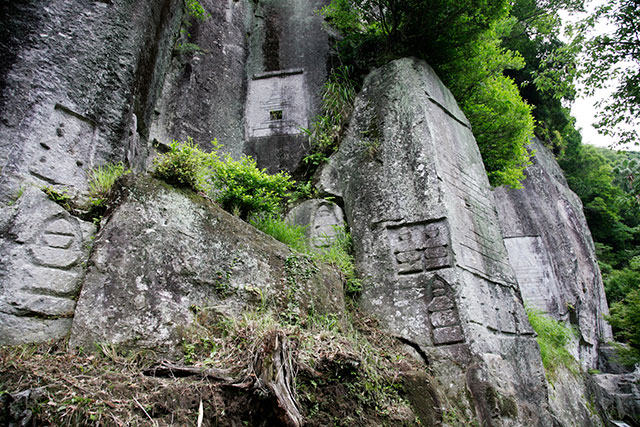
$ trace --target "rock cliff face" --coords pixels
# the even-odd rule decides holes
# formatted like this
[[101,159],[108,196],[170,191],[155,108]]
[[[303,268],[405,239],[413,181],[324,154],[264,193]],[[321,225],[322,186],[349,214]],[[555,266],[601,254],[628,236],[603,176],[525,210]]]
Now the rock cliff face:
[[[100,228],[76,217],[45,196],[43,185],[67,192],[79,202],[87,198],[89,168],[121,160],[140,173],[148,169],[156,145],[192,136],[205,148],[216,137],[233,157],[251,153],[268,171],[302,172],[301,160],[309,148],[302,129],[318,111],[331,53],[328,35],[315,11],[327,0],[202,0],[210,17],[200,22],[184,14],[182,0],[4,2],[0,7],[0,246],[0,344],[45,341],[70,335],[71,346],[91,346],[95,340],[173,352],[180,340],[180,329],[192,323],[195,309],[205,306],[223,315],[236,316],[244,309],[265,305],[343,314],[341,277],[333,269],[308,265],[286,247],[193,194],[175,190],[141,174],[121,181],[114,206]],[[569,191],[554,158],[539,144],[523,190],[497,190],[492,194],[470,126],[452,96],[425,62],[403,58],[371,73],[357,99],[349,129],[341,148],[316,178],[321,194],[335,197],[337,204],[322,200],[307,201],[289,213],[289,221],[307,226],[309,240],[322,248],[343,222],[342,207],[353,237],[358,271],[365,285],[360,303],[425,364],[436,380],[428,384],[422,375],[413,380],[411,401],[425,403],[415,411],[427,420],[487,425],[599,425],[586,408],[584,394],[590,390],[605,410],[616,405],[636,417],[637,403],[637,387],[626,393],[638,374],[603,378],[587,385],[574,377],[560,380],[554,389],[547,388],[537,343],[523,307],[527,302],[578,328],[574,351],[586,368],[596,367],[599,343],[612,335],[602,316],[608,312],[593,248],[578,198]],[[295,268],[305,269],[302,281]]]
[[133,167],[144,165],[148,147],[142,143],[148,132],[156,97],[182,17],[182,3],[176,0],[127,2],[84,2],[57,0],[49,2],[5,2],[1,7],[3,25],[0,106],[2,113],[0,124],[0,200],[4,206],[0,213],[2,219],[0,273],[1,312],[0,334],[4,342],[43,341],[67,334],[80,286],[93,226],[72,217],[33,186],[47,185],[81,198],[87,190],[87,172],[90,168],[108,162],[126,161]]
[[482,424],[551,425],[551,419],[546,402],[546,386],[537,344],[525,313],[520,294],[501,236],[490,187],[469,125],[452,96],[428,65],[417,60],[403,59],[391,63],[369,75],[357,100],[347,136],[328,166],[335,171],[323,174],[336,177],[355,244],[357,266],[365,281],[361,304],[370,312],[379,317],[390,331],[416,348],[435,371],[450,401],[459,403],[471,419],[478,418]]
[[495,197],[506,246],[522,292],[525,303],[549,313],[558,320],[573,325],[580,334],[574,345],[573,352],[587,370],[597,368],[599,343],[612,340],[611,328],[602,318],[608,311],[601,275],[595,257],[595,250],[582,208],[581,200],[570,190],[562,173],[551,152],[538,141],[534,141],[530,147],[535,153],[533,164],[527,168],[523,189],[511,190],[500,188],[495,190]]

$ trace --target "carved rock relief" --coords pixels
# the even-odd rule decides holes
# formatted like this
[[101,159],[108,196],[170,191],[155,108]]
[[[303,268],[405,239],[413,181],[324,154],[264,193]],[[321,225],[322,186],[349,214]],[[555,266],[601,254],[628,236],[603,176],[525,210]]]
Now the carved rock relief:
[[48,134],[44,136],[40,142],[29,170],[31,175],[48,184],[74,186],[85,186],[85,175],[83,170],[93,162],[93,143],[96,125],[93,121],[57,103],[51,121],[53,125]]
[[307,127],[307,116],[306,95],[303,69],[293,69],[259,74],[254,76],[249,83],[247,102],[247,128],[249,137],[256,138],[277,135],[297,135],[302,133],[301,128]]
[[430,282],[431,298],[427,305],[430,321],[433,345],[442,345],[464,342],[464,334],[460,322],[458,310],[452,288],[445,280],[438,276],[434,276]]
[[344,219],[341,209],[336,205],[323,204],[317,210],[313,218],[311,234],[311,241],[316,248],[328,247],[335,241],[338,236],[339,228],[344,225]]
[[[37,189],[31,187],[26,190],[13,220],[12,233],[14,239],[6,239],[2,244],[2,249],[6,256],[1,273],[0,315],[6,320],[0,323],[0,341],[12,343],[45,340],[56,338],[67,333],[70,326],[69,318],[73,315],[76,303],[75,299],[80,289],[83,275],[82,261],[86,258],[88,248],[85,244],[95,229],[92,224],[83,222],[71,216]],[[61,320],[58,326],[53,326],[57,319]]]
[[398,275],[406,275],[415,274],[452,266],[449,231],[445,220],[440,220],[435,222],[425,223],[418,223],[389,226],[387,230],[392,252],[392,257]]

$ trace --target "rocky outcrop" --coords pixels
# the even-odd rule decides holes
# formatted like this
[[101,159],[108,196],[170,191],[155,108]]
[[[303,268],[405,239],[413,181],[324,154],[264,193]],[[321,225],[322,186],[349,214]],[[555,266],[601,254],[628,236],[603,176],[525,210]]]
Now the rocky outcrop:
[[287,214],[286,221],[292,225],[305,227],[305,235],[310,246],[318,249],[330,246],[339,237],[339,233],[344,229],[344,215],[342,209],[336,204],[327,200],[319,199],[312,199],[306,201],[295,207]]
[[200,2],[209,15],[204,21],[186,17],[182,37],[177,41],[169,73],[164,83],[161,99],[156,108],[151,139],[165,144],[174,139],[184,140],[189,135],[205,150],[211,149],[209,142],[217,137],[226,152],[237,158],[244,154],[253,156],[261,167],[273,173],[285,170],[298,175],[303,173],[302,159],[309,151],[308,139],[301,129],[309,127],[310,119],[319,112],[322,88],[325,82],[330,54],[329,37],[317,10],[329,2],[325,0],[262,1],[258,2],[227,0],[221,1],[205,0]]
[[18,200],[0,211],[0,254],[0,343],[11,344],[46,341],[63,337],[68,334],[84,276],[84,270],[95,229],[94,225],[75,218],[35,187],[29,186],[24,189]]
[[440,381],[444,407],[455,408],[461,419],[477,420],[486,425],[551,425],[544,375],[537,344],[525,313],[519,289],[502,240],[490,188],[470,126],[451,95],[428,65],[415,59],[403,59],[388,64],[369,75],[357,100],[348,132],[337,154],[332,157],[328,167],[334,170],[321,173],[330,182],[336,182],[342,197],[354,241],[357,265],[365,283],[361,303],[366,310],[380,318],[388,330],[418,350]]
[[537,139],[529,147],[536,152],[532,165],[525,170],[526,178],[522,189],[499,188],[494,192],[503,233],[510,261],[515,271],[525,303],[545,311],[558,320],[574,326],[580,334],[573,346],[573,353],[586,369],[598,368],[598,344],[612,339],[611,329],[603,317],[608,311],[602,280],[595,254],[594,244],[583,213],[581,201],[569,188],[560,168],[549,150]]
[[216,138],[224,145],[224,150],[236,158],[242,156],[244,141],[244,108],[246,97],[247,83],[245,67],[248,50],[246,22],[252,6],[250,2],[229,0],[202,0],[201,3],[209,17],[201,21],[192,17],[185,17],[180,38],[176,41],[169,71],[163,85],[161,98],[156,106],[153,127],[149,139],[168,144],[172,139],[185,140],[187,136],[191,137],[207,150],[211,148],[209,142]]
[[337,272],[291,251],[288,247],[192,193],[176,190],[150,178],[134,179],[129,177],[115,197],[120,204],[96,238],[73,322],[70,346],[86,346],[98,342],[117,343],[128,347],[157,349],[172,353],[180,341],[180,330],[192,324],[199,309],[204,309],[222,316],[238,317],[246,310],[271,307],[294,317],[303,317],[311,307],[315,313],[333,313],[340,316],[344,309],[341,277]]
[[[143,167],[148,151],[146,140],[156,98],[181,21],[183,3],[179,0],[86,2],[56,0],[45,3],[32,1],[5,3],[0,8],[2,26],[0,76],[0,215],[3,219],[0,277],[2,316],[0,342],[45,341],[63,336],[68,332],[77,295],[80,289],[92,226],[72,217],[34,187],[50,186],[81,199],[88,189],[87,176],[89,169],[110,162],[124,161],[133,167]],[[15,199],[24,192],[16,204]]]
[[248,90],[246,108],[246,142],[244,152],[256,158],[258,165],[272,173],[285,169],[295,176],[303,176],[306,166],[302,161],[310,148],[307,136],[302,129],[310,127],[311,119],[320,113],[322,89],[326,79],[331,50],[328,33],[317,10],[328,4],[327,0],[265,0],[257,2],[251,17],[249,32],[250,49],[247,64]]
[[[606,414],[611,420],[621,420],[629,425],[635,426],[640,425],[640,368],[637,367],[635,371],[627,374],[601,374],[595,375],[589,379],[587,383],[589,388],[590,397],[597,406],[601,413]],[[625,425],[618,421],[618,425]]]

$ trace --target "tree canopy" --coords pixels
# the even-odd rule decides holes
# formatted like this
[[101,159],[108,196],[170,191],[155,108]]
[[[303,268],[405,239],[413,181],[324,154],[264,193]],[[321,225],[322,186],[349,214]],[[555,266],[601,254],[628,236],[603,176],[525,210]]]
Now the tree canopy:
[[583,31],[593,28],[598,22],[608,25],[609,30],[591,37],[581,34],[576,39],[576,43],[584,43],[586,59],[581,70],[588,94],[593,94],[595,90],[602,88],[609,81],[614,79],[618,82],[611,97],[600,102],[599,122],[594,125],[600,133],[618,138],[620,144],[633,143],[640,144],[640,70],[640,2],[636,0],[612,0],[596,9],[594,14],[584,21],[579,28]]
[[484,0],[334,0],[322,10],[328,21],[345,35],[339,46],[343,58],[363,74],[371,67],[402,56],[416,56],[427,60],[451,90],[470,121],[492,185],[509,185],[517,188],[524,177],[523,170],[529,163],[529,155],[525,147],[533,133],[534,124],[530,106],[522,99],[513,80],[504,74],[504,70],[521,68],[525,65],[520,55],[507,50],[500,43],[501,37],[508,32],[513,22],[508,19],[510,5],[507,0],[492,1]]

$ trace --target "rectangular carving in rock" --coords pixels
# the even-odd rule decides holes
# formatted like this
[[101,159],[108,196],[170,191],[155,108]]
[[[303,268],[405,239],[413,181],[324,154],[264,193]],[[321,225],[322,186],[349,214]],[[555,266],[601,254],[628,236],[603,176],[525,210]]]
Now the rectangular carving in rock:
[[452,289],[446,281],[438,276],[434,276],[430,282],[431,295],[432,297],[427,306],[429,314],[430,324],[432,328],[432,336],[434,345],[442,345],[458,343],[464,341],[464,334],[460,323],[458,311]]
[[297,135],[302,133],[301,128],[307,127],[307,100],[303,69],[294,69],[256,74],[249,83],[247,100],[246,115],[248,135],[251,138],[257,138],[278,135]]
[[393,259],[399,275],[415,274],[423,272],[451,266],[450,240],[448,227],[445,220],[439,220],[435,222],[406,224],[390,226],[387,229]]

